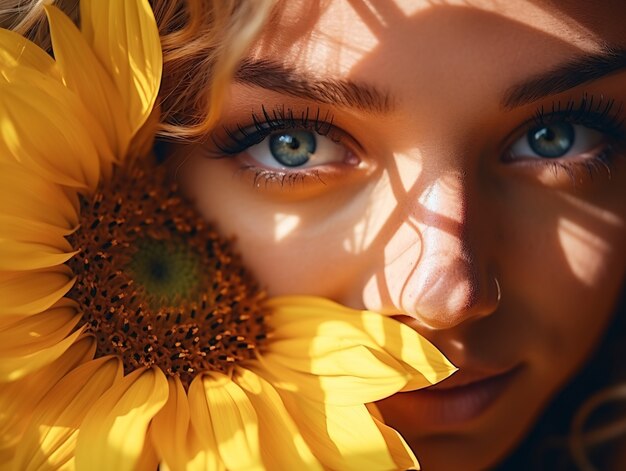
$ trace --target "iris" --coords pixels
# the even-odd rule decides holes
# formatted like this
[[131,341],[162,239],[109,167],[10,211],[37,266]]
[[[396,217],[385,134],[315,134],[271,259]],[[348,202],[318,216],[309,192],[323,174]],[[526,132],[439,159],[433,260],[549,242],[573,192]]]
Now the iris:
[[572,124],[563,122],[547,125],[543,125],[532,129],[528,132],[527,137],[528,143],[532,150],[540,156],[546,158],[555,158],[562,157],[573,147],[575,139],[575,132]]
[[316,139],[313,133],[308,131],[295,131],[291,131],[275,134],[270,137],[270,150],[274,158],[283,165],[290,167],[295,167],[303,165],[310,159],[310,155],[316,151]]

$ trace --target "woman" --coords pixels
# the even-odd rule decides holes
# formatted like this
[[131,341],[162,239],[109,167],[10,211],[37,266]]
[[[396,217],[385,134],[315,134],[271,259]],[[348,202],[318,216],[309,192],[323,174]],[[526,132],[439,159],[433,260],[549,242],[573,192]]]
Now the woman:
[[[165,68],[161,97],[165,136],[182,138],[159,148],[177,178],[207,220],[216,221],[223,232],[236,235],[243,259],[272,294],[311,294],[327,297],[351,307],[377,311],[401,320],[433,342],[461,370],[449,379],[424,391],[397,394],[377,404],[384,419],[404,436],[426,470],[490,469],[503,461],[527,434],[553,397],[580,371],[608,329],[622,289],[626,264],[626,185],[623,110],[626,55],[625,8],[605,2],[590,9],[585,2],[453,2],[328,0],[278,2],[272,11],[259,4],[212,10],[195,3],[152,2],[163,36]],[[573,441],[578,465],[584,466],[586,441]],[[506,467],[516,466],[530,453],[523,449]],[[605,469],[621,469],[626,463],[617,457]]]

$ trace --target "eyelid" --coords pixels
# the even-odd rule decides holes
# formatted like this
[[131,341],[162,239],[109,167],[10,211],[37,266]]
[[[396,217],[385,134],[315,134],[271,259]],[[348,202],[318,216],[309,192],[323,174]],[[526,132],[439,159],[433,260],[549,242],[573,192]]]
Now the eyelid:
[[524,121],[506,136],[501,147],[500,155],[506,160],[507,151],[516,141],[524,136],[530,129],[551,124],[559,121],[582,126],[604,133],[610,138],[617,140],[626,139],[626,130],[624,129],[623,102],[616,106],[616,100],[602,94],[598,96],[584,92],[578,101],[572,98],[566,101],[558,100],[552,102],[548,109],[543,105],[537,108],[532,116]]
[[[207,144],[203,147],[206,158],[225,159],[230,160],[235,175],[255,189],[263,192],[269,197],[296,199],[307,199],[327,192],[334,188],[341,187],[366,178],[377,168],[376,161],[368,157],[364,147],[349,133],[334,123],[334,116],[330,109],[311,106],[293,107],[280,106],[270,110],[261,105],[261,112],[252,112],[246,120],[236,119],[226,120],[223,126],[209,135]],[[343,161],[322,163],[308,167],[276,168],[268,168],[249,155],[248,149],[252,146],[264,142],[271,134],[290,129],[311,131],[343,147],[345,155]]]
[[[623,155],[626,136],[624,125],[624,111],[621,103],[615,107],[616,101],[601,94],[597,97],[584,92],[578,101],[569,98],[564,104],[560,101],[553,101],[546,112],[546,106],[540,106],[531,117],[515,128],[506,138],[500,148],[499,158],[502,163],[513,166],[515,172],[542,186],[566,189],[588,185],[594,182],[601,182],[611,178],[612,169]],[[511,149],[520,140],[526,138],[528,132],[533,128],[550,125],[559,122],[566,122],[575,126],[581,126],[587,130],[601,134],[597,142],[592,142],[585,151],[570,149],[565,156],[552,158],[534,157],[512,153]]]
[[602,94],[598,97],[584,92],[577,104],[572,98],[564,103],[560,100],[552,102],[551,111],[546,111],[543,105],[537,109],[532,120],[537,127],[552,123],[556,121],[562,121],[587,127],[611,134],[620,135],[624,134],[622,127],[623,121],[621,114],[623,102],[616,109],[615,104],[615,99],[606,97]]
[[211,139],[217,148],[223,155],[232,156],[240,154],[253,145],[260,143],[268,136],[275,132],[287,129],[304,129],[315,132],[345,146],[350,150],[358,154],[363,151],[362,145],[348,133],[334,124],[334,116],[328,109],[323,116],[319,107],[313,111],[309,106],[298,113],[291,108],[278,107],[270,111],[262,104],[262,118],[258,113],[252,112],[248,122],[244,125],[238,122],[230,126],[222,126],[223,134],[213,133]]

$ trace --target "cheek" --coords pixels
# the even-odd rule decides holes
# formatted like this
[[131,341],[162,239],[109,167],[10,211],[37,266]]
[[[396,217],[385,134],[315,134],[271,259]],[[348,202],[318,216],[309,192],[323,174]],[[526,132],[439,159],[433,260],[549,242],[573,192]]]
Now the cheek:
[[566,219],[560,219],[558,223],[558,241],[562,256],[560,267],[562,273],[567,273],[568,277],[563,277],[563,287],[558,285],[562,308],[554,320],[554,330],[561,333],[555,353],[565,360],[574,361],[577,356],[581,362],[590,352],[605,328],[614,309],[614,301],[618,297],[622,282],[625,263],[622,242],[625,234],[617,235],[615,231],[594,229]]
[[542,384],[551,385],[563,382],[588,356],[597,343],[610,318],[623,283],[626,260],[623,242],[626,236],[621,208],[613,208],[610,212],[612,201],[619,201],[620,194],[606,195],[606,199],[591,204],[588,200],[552,194],[536,192],[521,194],[515,217],[505,231],[500,259],[508,261],[503,265],[509,283],[503,287],[504,299],[510,298],[507,307],[528,325],[528,342],[533,347],[526,350],[529,362],[533,364]]
[[283,195],[273,198],[241,181],[224,162],[193,158],[179,168],[179,177],[186,194],[194,199],[199,210],[206,220],[216,225],[218,230],[227,237],[235,237],[237,250],[242,254],[245,265],[252,270],[261,284],[267,288],[270,295],[289,294],[306,294],[337,298],[358,275],[360,259],[352,248],[355,242],[357,222],[340,209],[346,206],[341,194],[336,192],[325,201],[317,197],[314,202],[300,201],[289,202],[287,197]]
[[600,236],[588,228],[569,219],[561,218],[557,227],[558,239],[568,269],[572,274],[582,285],[594,289],[601,288],[607,278],[611,278],[612,265],[619,261],[621,255],[616,253],[614,241]]

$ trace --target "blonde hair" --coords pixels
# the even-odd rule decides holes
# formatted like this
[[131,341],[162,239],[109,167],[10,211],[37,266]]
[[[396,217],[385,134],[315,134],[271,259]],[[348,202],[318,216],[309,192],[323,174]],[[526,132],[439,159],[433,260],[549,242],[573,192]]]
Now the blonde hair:
[[[267,21],[276,0],[179,0],[150,0],[160,32],[164,59],[162,87],[160,93],[161,123],[159,134],[164,137],[190,139],[200,138],[213,127],[221,111],[225,89],[235,72],[240,61]],[[50,38],[43,11],[44,0],[0,0],[0,27],[11,29],[24,35],[47,51],[51,50]],[[55,0],[55,4],[79,24],[78,0]]]

